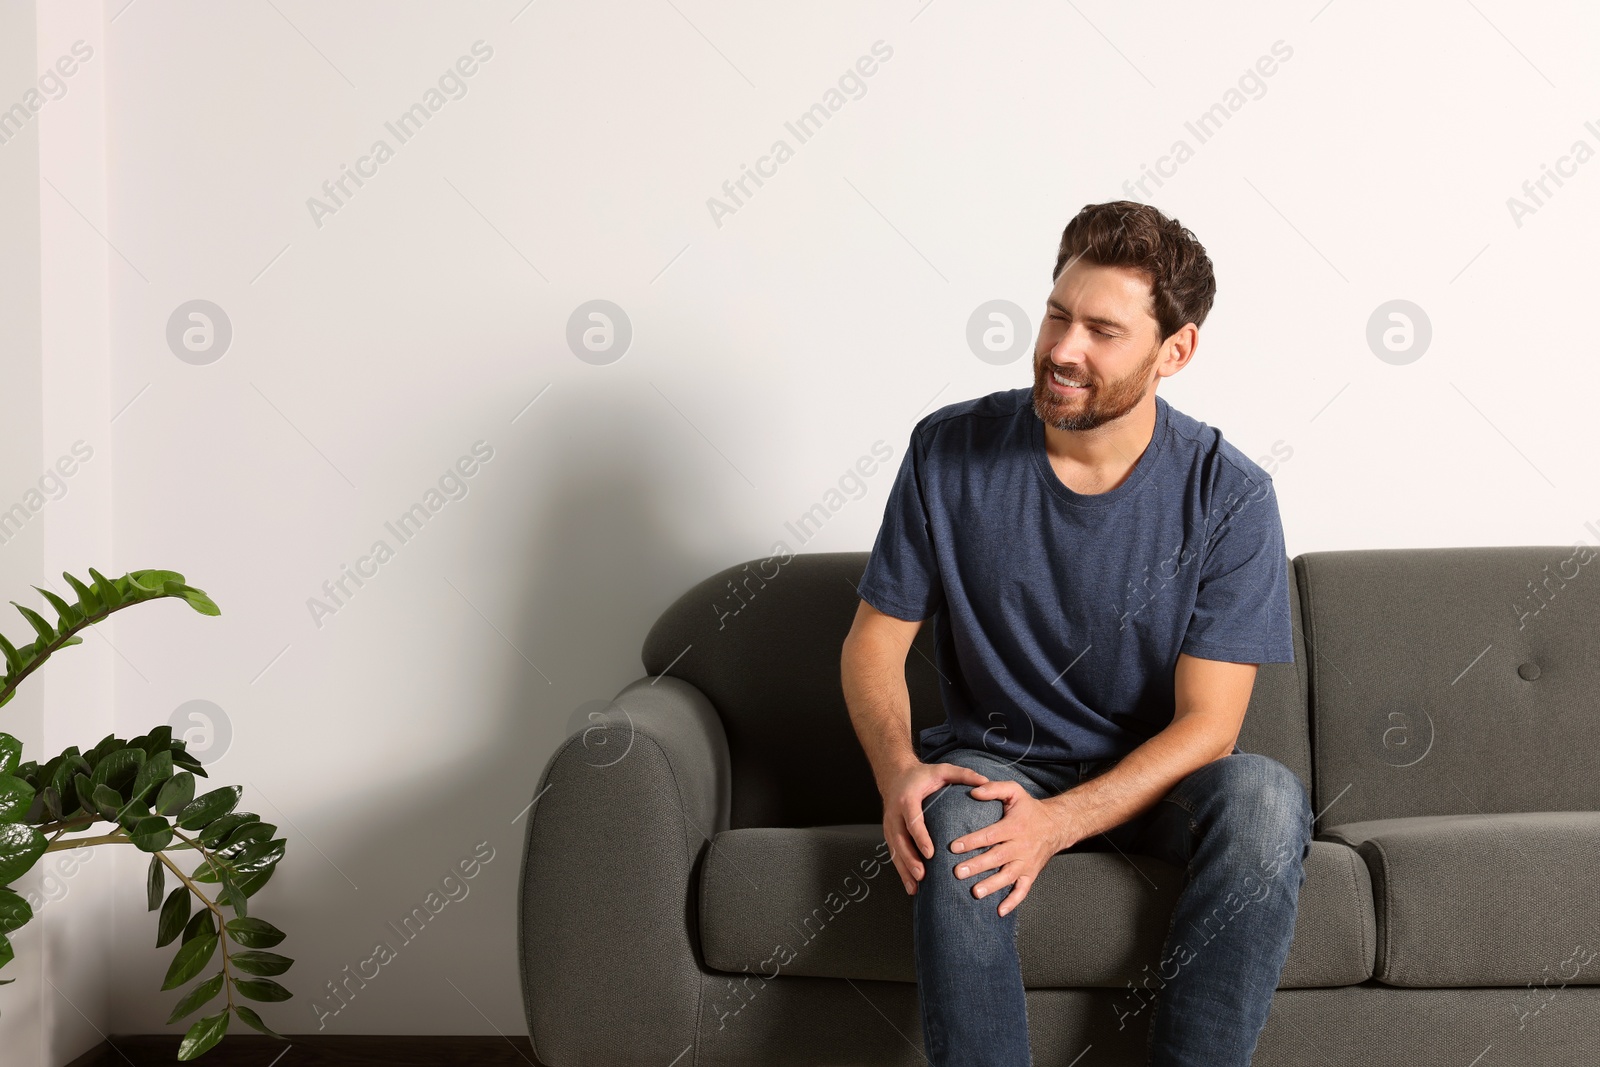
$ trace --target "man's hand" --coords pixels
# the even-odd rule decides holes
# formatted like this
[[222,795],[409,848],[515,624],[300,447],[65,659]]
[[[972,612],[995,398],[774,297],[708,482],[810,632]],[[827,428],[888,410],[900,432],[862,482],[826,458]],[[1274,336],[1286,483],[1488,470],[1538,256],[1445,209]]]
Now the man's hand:
[[1056,853],[1076,843],[1079,838],[1072,830],[1070,817],[1060,803],[1047,803],[1033,797],[1015,780],[996,780],[973,789],[970,796],[978,800],[1001,800],[1005,806],[1001,820],[958,839],[948,846],[957,856],[988,846],[982,854],[956,862],[955,876],[962,879],[992,870],[998,872],[972,886],[974,896],[983,898],[1011,884],[1013,888],[999,907],[998,914],[1004,916],[1021,905],[1044,866]]
[[908,895],[913,895],[924,872],[924,865],[918,858],[932,858],[934,847],[924,821],[922,803],[925,798],[949,783],[979,786],[990,782],[987,777],[971,769],[948,763],[926,764],[919,761],[907,764],[879,787],[884,800],[883,833]]

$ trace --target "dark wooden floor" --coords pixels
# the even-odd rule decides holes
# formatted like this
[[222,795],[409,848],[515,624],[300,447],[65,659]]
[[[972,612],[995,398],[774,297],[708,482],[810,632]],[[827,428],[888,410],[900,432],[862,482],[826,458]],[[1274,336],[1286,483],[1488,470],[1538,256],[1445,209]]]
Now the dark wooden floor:
[[[217,1046],[191,1063],[208,1067],[410,1067],[542,1067],[534,1057],[527,1038],[423,1036],[290,1035],[287,1044],[263,1035],[230,1033]],[[116,1036],[72,1062],[68,1067],[146,1067],[175,1064],[181,1034]]]

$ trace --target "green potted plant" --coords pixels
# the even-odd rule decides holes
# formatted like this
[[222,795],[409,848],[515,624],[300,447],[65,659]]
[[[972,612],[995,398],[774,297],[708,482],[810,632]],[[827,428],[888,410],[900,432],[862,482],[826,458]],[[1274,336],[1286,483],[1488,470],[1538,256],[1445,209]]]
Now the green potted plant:
[[[259,1031],[281,1039],[242,999],[276,1002],[293,995],[273,978],[287,970],[293,960],[272,951],[285,935],[267,921],[248,914],[248,899],[269,880],[284,854],[286,841],[256,815],[236,810],[244,790],[232,785],[195,795],[196,777],[209,775],[165,724],[129,741],[108,735],[86,752],[75,746],[44,762],[22,760],[22,744],[13,736],[0,732],[0,969],[14,957],[8,935],[33,917],[30,903],[10,887],[48,852],[92,845],[129,845],[150,855],[146,887],[149,911],[158,911],[156,947],[178,943],[161,988],[174,990],[196,978],[220,957],[218,971],[193,985],[177,1002],[167,1022],[178,1022],[226,992],[222,1010],[194,1021],[181,1042],[178,1060],[192,1060],[215,1046],[225,1035],[231,1014]],[[221,614],[213,600],[171,570],[139,570],[111,580],[90,568],[91,584],[64,573],[77,598],[75,604],[35,586],[59,617],[54,627],[39,612],[12,602],[38,635],[31,643],[17,646],[0,634],[6,669],[0,681],[0,707],[11,699],[18,685],[60,649],[82,642],[77,632],[131,605],[167,597],[180,598],[205,616]],[[183,870],[184,853],[195,853],[193,869]],[[177,883],[167,892],[167,875]]]

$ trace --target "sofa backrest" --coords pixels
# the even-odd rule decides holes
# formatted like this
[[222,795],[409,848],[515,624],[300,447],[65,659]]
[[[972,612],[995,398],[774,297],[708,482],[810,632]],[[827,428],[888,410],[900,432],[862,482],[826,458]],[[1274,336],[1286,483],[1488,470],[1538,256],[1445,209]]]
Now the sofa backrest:
[[1343,550],[1305,553],[1294,560],[1304,617],[1319,831],[1333,825],[1372,819],[1442,814],[1598,810],[1600,780],[1592,771],[1600,751],[1600,564],[1593,549],[1567,546]]
[[[869,766],[850,721],[841,686],[839,657],[860,600],[855,589],[866,568],[868,551],[773,556],[727,568],[696,584],[664,611],[647,635],[641,656],[647,675],[672,674],[702,689],[718,712],[727,732],[733,768],[731,826],[799,827],[880,821],[883,811]],[[1295,771],[1309,790],[1311,784],[1298,597],[1290,596],[1295,620],[1296,663],[1261,665],[1239,743],[1242,750],[1272,755]],[[933,622],[918,631],[906,668],[914,736],[945,718],[933,665]]]

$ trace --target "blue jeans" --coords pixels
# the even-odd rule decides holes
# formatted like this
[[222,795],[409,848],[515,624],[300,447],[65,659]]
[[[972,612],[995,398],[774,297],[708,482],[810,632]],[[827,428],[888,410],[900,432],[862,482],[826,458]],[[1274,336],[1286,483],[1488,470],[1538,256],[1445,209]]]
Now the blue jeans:
[[[1145,973],[1141,988],[1126,991],[1115,1008],[1119,1027],[1149,1021],[1148,1067],[1203,1064],[1209,1067],[1248,1067],[1290,947],[1311,833],[1311,811],[1305,788],[1284,764],[1260,754],[1234,753],[1194,770],[1150,809],[1108,832],[1083,840],[1061,853],[1114,850],[1156,857],[1186,870],[1185,884],[1175,904],[1158,967]],[[1002,801],[972,799],[971,786],[948,784],[923,800],[924,817],[935,851],[913,896],[915,961],[926,1054],[932,1067],[1029,1067],[1032,1061],[1016,934],[1017,916],[1033,904],[1035,893],[1003,918],[996,910],[1014,886],[977,898],[971,888],[997,873],[993,869],[957,879],[954,865],[986,850],[950,853],[949,843],[1000,820]],[[993,779],[1015,780],[1038,799],[1057,795],[1109,769],[1116,760],[1015,763],[980,749],[956,748],[925,762],[959,764]]]

